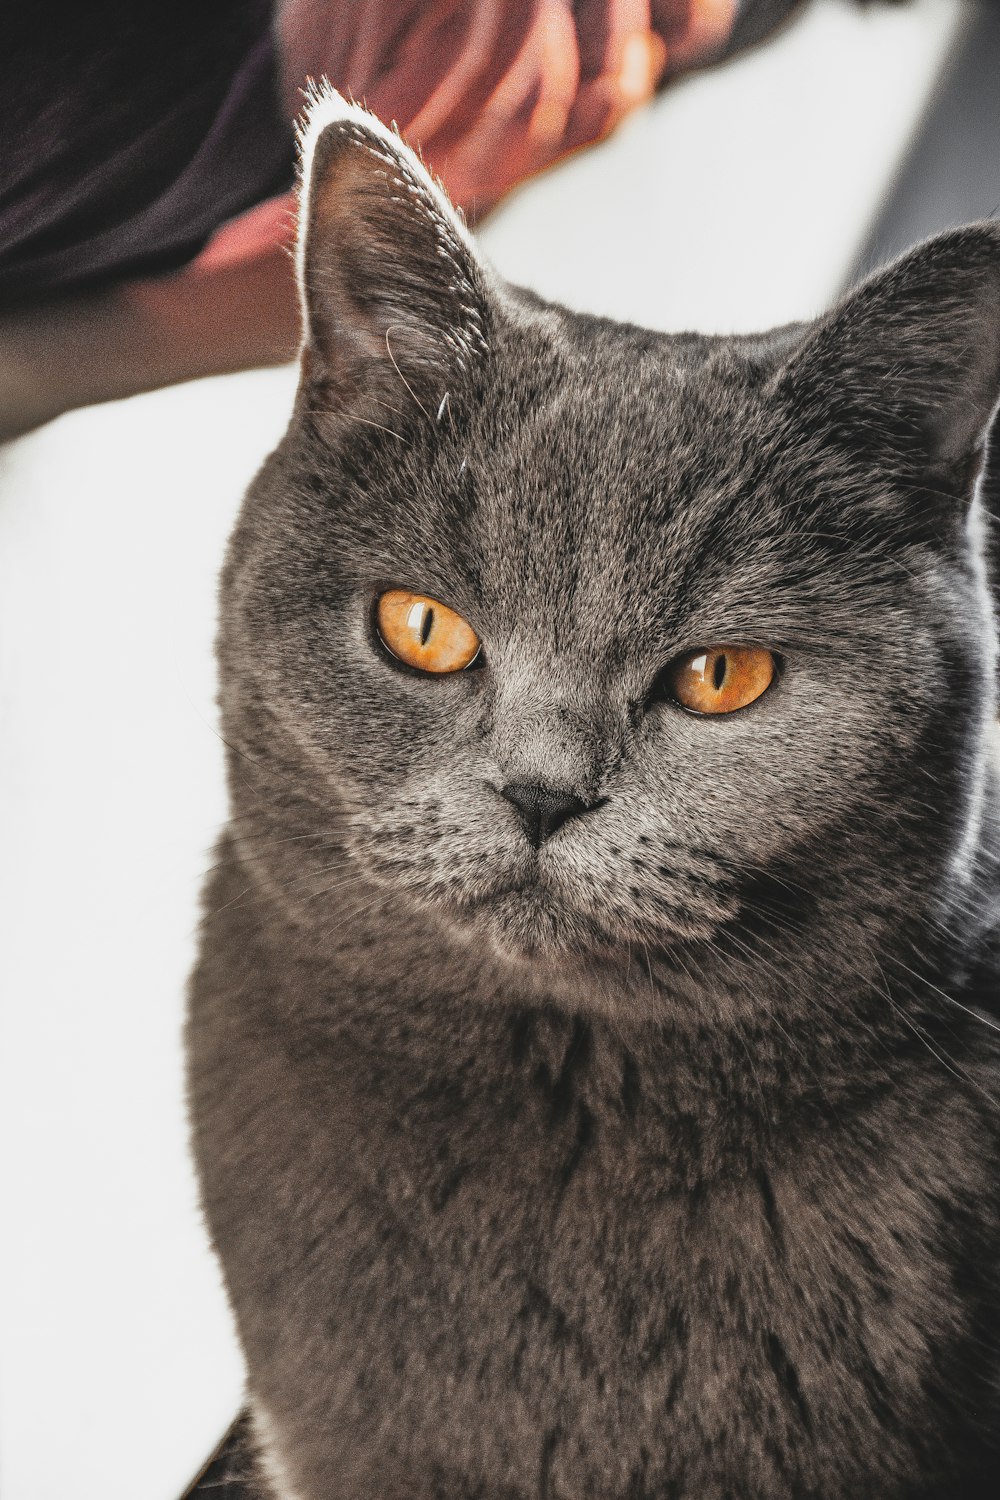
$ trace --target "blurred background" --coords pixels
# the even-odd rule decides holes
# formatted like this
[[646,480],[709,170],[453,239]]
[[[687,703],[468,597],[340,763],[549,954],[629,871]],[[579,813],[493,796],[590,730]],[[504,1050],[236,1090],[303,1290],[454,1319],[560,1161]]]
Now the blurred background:
[[[0,1097],[3,1161],[0,1285],[0,1491],[7,1500],[175,1500],[239,1409],[243,1374],[220,1281],[202,1229],[187,1151],[180,1038],[186,975],[193,959],[200,883],[225,806],[212,657],[216,572],[244,487],[287,423],[296,376],[291,364],[192,381],[72,411],[0,447]],[[816,315],[852,280],[928,233],[1000,208],[1000,8],[981,0],[808,0],[749,51],[674,80],[606,138],[515,188],[479,223],[480,244],[504,275],[566,304],[667,330],[745,331]]]

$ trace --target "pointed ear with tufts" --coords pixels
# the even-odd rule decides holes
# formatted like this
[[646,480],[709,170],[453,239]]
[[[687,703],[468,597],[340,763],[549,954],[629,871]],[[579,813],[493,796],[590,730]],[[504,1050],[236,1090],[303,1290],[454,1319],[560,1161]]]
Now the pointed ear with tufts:
[[980,469],[990,424],[1000,396],[1000,225],[985,222],[932,239],[868,280],[810,329],[775,379],[776,390],[821,433],[913,485],[960,500],[970,498]]
[[414,420],[434,420],[445,397],[467,381],[489,346],[488,276],[461,217],[410,147],[375,117],[325,86],[310,98],[301,135],[300,220],[296,259],[304,325],[303,388],[311,406],[347,423],[358,420],[396,432]]

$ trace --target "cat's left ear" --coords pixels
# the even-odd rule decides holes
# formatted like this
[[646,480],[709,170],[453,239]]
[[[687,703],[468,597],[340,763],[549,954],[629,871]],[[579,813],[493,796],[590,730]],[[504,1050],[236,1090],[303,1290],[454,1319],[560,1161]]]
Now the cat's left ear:
[[775,378],[775,388],[824,435],[868,456],[883,469],[961,501],[971,495],[1000,393],[1000,224],[982,223],[936,237],[869,279],[813,326]]
[[304,324],[303,385],[317,396],[316,407],[350,424],[352,417],[396,431],[409,420],[435,419],[443,401],[465,382],[489,347],[489,276],[461,216],[417,156],[395,132],[365,110],[346,101],[327,85],[311,94],[301,134],[300,222],[296,258]]

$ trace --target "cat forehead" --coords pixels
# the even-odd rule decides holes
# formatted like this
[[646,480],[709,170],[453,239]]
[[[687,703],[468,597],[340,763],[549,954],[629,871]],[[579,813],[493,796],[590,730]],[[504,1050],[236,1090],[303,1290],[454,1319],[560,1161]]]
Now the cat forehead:
[[[619,606],[623,617],[640,620],[648,608],[706,578],[761,579],[759,559],[774,551],[773,531],[766,520],[784,488],[776,481],[772,493],[761,483],[762,443],[748,437],[749,418],[732,433],[732,413],[710,433],[702,413],[648,409],[641,417],[625,392],[583,404],[557,396],[542,409],[503,411],[501,402],[485,403],[481,422],[445,445],[427,472],[400,469],[383,495],[366,497],[379,535],[375,544],[381,557],[405,567],[409,581],[441,580],[441,587],[471,588],[499,616],[574,617],[583,634]],[[749,476],[746,449],[754,450],[756,475]]]
[[781,416],[749,384],[744,373],[722,361],[719,369],[708,368],[712,353],[706,350],[697,364],[688,353],[681,362],[666,342],[657,351],[645,343],[637,357],[627,346],[598,340],[580,346],[547,370],[542,359],[523,382],[502,372],[469,424],[467,458],[482,494],[492,495],[501,514],[506,505],[518,512],[523,494],[532,494],[542,519],[560,519],[576,531],[613,530],[620,520],[662,522],[670,513],[704,505],[709,495],[725,496],[737,503],[751,468],[759,489],[762,468],[782,468]]
[[[656,335],[544,308],[505,342],[497,341],[488,379],[473,400],[458,389],[442,402],[429,446],[401,443],[372,484],[350,490],[349,504],[335,507],[345,527],[362,522],[373,543],[417,559],[445,559],[455,550],[465,562],[474,554],[498,576],[533,575],[543,557],[552,576],[571,571],[579,576],[579,559],[596,551],[607,566],[640,559],[659,570],[687,556],[720,510],[728,510],[731,524],[752,532],[768,499],[761,473],[783,467],[778,418],[753,389],[745,372],[718,341]],[[404,405],[420,397],[401,383],[397,399]],[[329,470],[331,492],[341,490],[335,468]]]
[[734,451],[732,436],[755,431],[762,440],[781,418],[765,394],[765,379],[730,341],[700,336],[664,334],[554,309],[549,320],[542,316],[506,348],[495,363],[486,417],[498,411],[542,463],[546,452],[591,467],[619,463],[633,451],[648,463],[661,455],[676,468],[692,462],[707,471],[723,466]]

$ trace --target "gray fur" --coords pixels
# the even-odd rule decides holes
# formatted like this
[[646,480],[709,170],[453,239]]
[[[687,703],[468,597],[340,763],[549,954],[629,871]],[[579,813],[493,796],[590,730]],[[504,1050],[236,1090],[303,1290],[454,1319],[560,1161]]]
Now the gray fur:
[[[937,1500],[996,1494],[998,1463],[997,1099],[995,1029],[997,888],[996,631],[986,572],[982,447],[1000,385],[1000,228],[984,224],[940,238],[882,273],[819,323],[751,339],[671,337],[572,314],[498,283],[460,235],[441,253],[443,222],[356,122],[328,125],[314,147],[303,274],[312,331],[292,425],[250,490],[223,576],[220,658],[233,813],[209,887],[189,1025],[191,1106],[204,1201],[248,1360],[249,1394],[282,1484],[302,1500],[862,1500]],[[431,594],[466,615],[484,642],[480,669],[431,679],[389,661],[371,626],[377,592],[396,585]],[[663,668],[683,650],[721,641],[759,643],[780,653],[780,679],[751,707],[713,720],[686,714],[663,690]],[[500,788],[513,780],[557,787],[595,805],[534,850]]]

